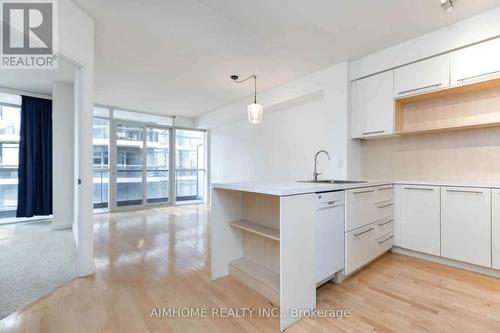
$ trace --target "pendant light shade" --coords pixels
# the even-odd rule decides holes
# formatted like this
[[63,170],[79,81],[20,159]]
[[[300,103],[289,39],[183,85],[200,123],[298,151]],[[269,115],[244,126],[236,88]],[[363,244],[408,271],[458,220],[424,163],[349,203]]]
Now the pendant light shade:
[[253,103],[249,105],[248,105],[247,109],[248,113],[248,121],[252,124],[258,124],[262,122],[263,116],[263,107],[261,104],[257,103]]
[[246,78],[247,79],[237,80],[240,78],[236,75],[231,75],[231,79],[237,83],[241,83],[246,81],[252,78],[254,78],[254,102],[247,107],[248,117],[248,121],[252,124],[258,124],[262,122],[263,118],[263,107],[261,104],[257,103],[257,92],[256,94],[257,86],[257,80],[256,75],[252,75]]

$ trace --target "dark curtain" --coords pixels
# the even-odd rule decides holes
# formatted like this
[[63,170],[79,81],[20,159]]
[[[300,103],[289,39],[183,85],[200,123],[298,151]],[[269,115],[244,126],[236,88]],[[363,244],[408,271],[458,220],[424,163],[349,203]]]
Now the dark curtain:
[[20,138],[19,152],[18,187],[18,203],[16,217],[31,217],[37,215],[48,215],[52,214],[52,101],[33,97],[22,96]]

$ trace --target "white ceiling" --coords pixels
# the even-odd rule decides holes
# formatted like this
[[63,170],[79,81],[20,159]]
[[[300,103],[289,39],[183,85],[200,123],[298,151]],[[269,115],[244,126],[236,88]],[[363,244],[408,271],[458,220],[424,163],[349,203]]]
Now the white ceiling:
[[488,10],[500,5],[500,0],[457,0],[457,7],[450,14],[441,9],[438,0],[224,0],[150,0],[146,1],[128,0],[73,0],[96,21],[96,89],[95,102],[160,113],[184,116],[196,116],[250,96],[252,84],[236,85],[228,78],[231,73],[246,75],[256,73],[259,79],[259,90],[265,90],[345,60],[352,60]]
[[0,69],[0,87],[5,88],[20,90],[48,95],[52,95],[52,88],[53,82],[74,82],[76,66],[60,58],[58,64],[58,69],[51,70],[29,69]]

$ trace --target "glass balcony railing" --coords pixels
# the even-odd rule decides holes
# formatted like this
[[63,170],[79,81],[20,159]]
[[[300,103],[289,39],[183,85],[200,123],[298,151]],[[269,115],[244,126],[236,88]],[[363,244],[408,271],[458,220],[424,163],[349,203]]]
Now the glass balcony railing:
[[16,216],[17,204],[18,182],[18,167],[0,167],[0,218],[14,217]]
[[95,168],[93,172],[93,189],[94,205],[94,209],[104,209],[109,207],[109,202],[108,204],[109,198],[109,169],[105,168],[101,169]]

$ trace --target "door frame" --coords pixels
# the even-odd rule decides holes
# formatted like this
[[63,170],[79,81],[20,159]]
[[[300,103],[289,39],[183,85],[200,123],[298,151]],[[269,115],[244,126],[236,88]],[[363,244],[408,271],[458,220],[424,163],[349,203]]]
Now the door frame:
[[[174,126],[160,125],[151,123],[131,121],[129,120],[115,119],[114,116],[111,120],[110,131],[109,153],[110,173],[110,177],[109,181],[110,185],[109,200],[109,208],[110,212],[116,212],[137,210],[172,205],[173,201],[173,193],[172,188],[175,188],[175,175],[173,171],[175,171],[172,167],[172,156],[174,156],[174,163],[175,161],[175,154],[171,153],[173,133],[174,133]],[[117,201],[117,178],[118,174],[117,167],[117,139],[116,135],[117,125],[120,124],[134,126],[142,128],[143,133],[142,140],[143,144],[142,155],[142,184],[143,190],[142,203],[137,205],[122,206],[118,206]],[[169,177],[169,190],[167,202],[161,203],[147,203],[147,128],[155,128],[168,130],[169,134],[169,167],[168,171]]]

